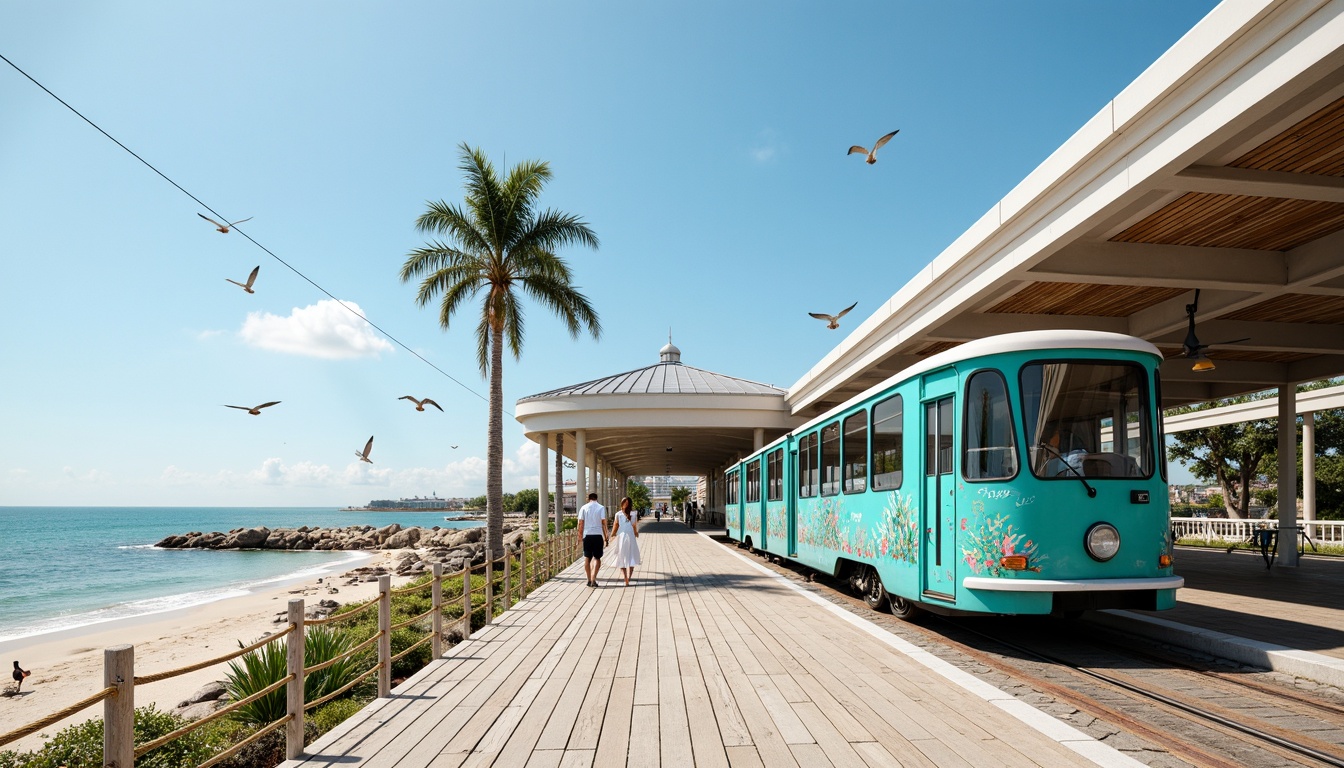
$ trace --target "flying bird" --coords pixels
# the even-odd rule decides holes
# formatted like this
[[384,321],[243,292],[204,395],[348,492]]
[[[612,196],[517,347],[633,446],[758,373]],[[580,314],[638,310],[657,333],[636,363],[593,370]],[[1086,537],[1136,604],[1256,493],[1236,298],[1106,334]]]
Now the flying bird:
[[838,320],[852,310],[857,305],[857,301],[835,315],[820,313],[810,312],[809,315],[814,318],[827,321],[828,322],[827,329],[836,329],[839,327]]
[[23,680],[31,674],[30,671],[21,669],[18,661],[13,661],[13,668],[12,677],[16,683],[15,692],[17,694],[22,684]]
[[438,409],[442,412],[443,410],[441,406],[431,399],[425,398],[422,400],[418,400],[412,396],[403,396],[397,399],[408,400],[415,404],[417,411],[424,411],[424,405],[431,405]]
[[272,401],[253,407],[248,407],[232,405],[227,405],[223,406],[226,407],[243,410],[247,411],[250,415],[260,415],[260,410],[280,403],[282,401]]
[[371,436],[365,446],[362,452],[357,451],[355,455],[363,461],[367,463],[374,463],[368,458],[373,444],[373,436]]
[[849,148],[847,155],[858,153],[866,156],[866,164],[874,164],[876,161],[876,155],[877,151],[899,132],[899,129],[889,133],[877,140],[871,150],[861,146],[854,145]]
[[458,445],[451,445],[450,447],[453,449],[457,449],[458,447]]
[[259,272],[259,264],[251,272],[246,282],[247,283],[240,283],[231,279],[226,278],[226,281],[239,286],[248,294],[254,294],[255,292],[252,287],[256,279]]
[[224,224],[204,215],[198,213],[198,216],[214,225],[219,232],[227,234],[236,224],[243,223],[254,217],[251,217]]

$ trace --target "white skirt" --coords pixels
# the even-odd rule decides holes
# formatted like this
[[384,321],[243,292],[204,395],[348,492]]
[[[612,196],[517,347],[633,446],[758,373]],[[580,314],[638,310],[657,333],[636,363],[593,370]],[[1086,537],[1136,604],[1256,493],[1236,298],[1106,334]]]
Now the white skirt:
[[636,537],[631,532],[620,532],[615,538],[611,551],[611,558],[607,561],[607,565],[619,568],[633,567],[640,565],[640,552]]

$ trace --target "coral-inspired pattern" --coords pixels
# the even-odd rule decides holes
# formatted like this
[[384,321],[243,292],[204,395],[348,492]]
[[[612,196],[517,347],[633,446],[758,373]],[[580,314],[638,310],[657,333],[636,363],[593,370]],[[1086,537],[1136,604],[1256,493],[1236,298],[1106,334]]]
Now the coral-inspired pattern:
[[1007,516],[1001,514],[991,517],[987,516],[977,524],[971,524],[966,517],[961,519],[960,526],[964,534],[962,553],[967,564],[975,573],[998,577],[1016,573],[1003,568],[999,563],[1000,557],[1012,555],[1027,556],[1027,570],[1039,573],[1048,557],[1038,554],[1038,545],[1023,532],[1015,531]]
[[754,510],[749,510],[744,512],[744,528],[747,533],[760,534],[760,518],[759,513]]
[[887,503],[883,511],[883,520],[874,527],[872,534],[879,556],[887,557],[913,565],[917,564],[919,546],[917,510],[911,500],[893,491],[889,493]]
[[835,498],[824,498],[809,509],[800,509],[798,515],[798,527],[797,534],[798,544],[835,550],[841,550],[841,534],[839,526],[839,515],[841,511],[841,504]]
[[767,507],[766,513],[767,533],[768,540],[774,545],[775,542],[784,540],[787,536],[787,524],[785,510],[783,506]]

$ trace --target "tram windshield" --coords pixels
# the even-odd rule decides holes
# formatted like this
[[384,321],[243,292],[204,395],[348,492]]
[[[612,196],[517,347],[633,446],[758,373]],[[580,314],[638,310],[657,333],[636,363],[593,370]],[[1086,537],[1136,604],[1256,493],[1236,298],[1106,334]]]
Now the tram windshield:
[[1022,367],[1020,379],[1023,415],[1030,470],[1039,478],[1145,478],[1153,476],[1154,458],[1151,411],[1144,368],[1135,364],[1080,361],[1037,362]]

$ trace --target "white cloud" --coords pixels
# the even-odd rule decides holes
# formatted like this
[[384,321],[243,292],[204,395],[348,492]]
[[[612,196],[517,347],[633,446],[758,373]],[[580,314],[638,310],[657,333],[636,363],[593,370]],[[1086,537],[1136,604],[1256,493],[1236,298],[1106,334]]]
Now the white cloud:
[[773,129],[765,129],[758,134],[755,141],[749,148],[749,155],[758,164],[770,164],[786,153],[788,148]]
[[[303,308],[294,308],[288,318],[260,311],[249,313],[239,333],[243,341],[251,346],[269,350],[329,359],[345,359],[361,357],[376,357],[382,353],[394,351],[393,345],[378,335],[371,326],[336,301],[327,299]],[[345,302],[346,306],[363,315],[362,310],[354,302]]]

